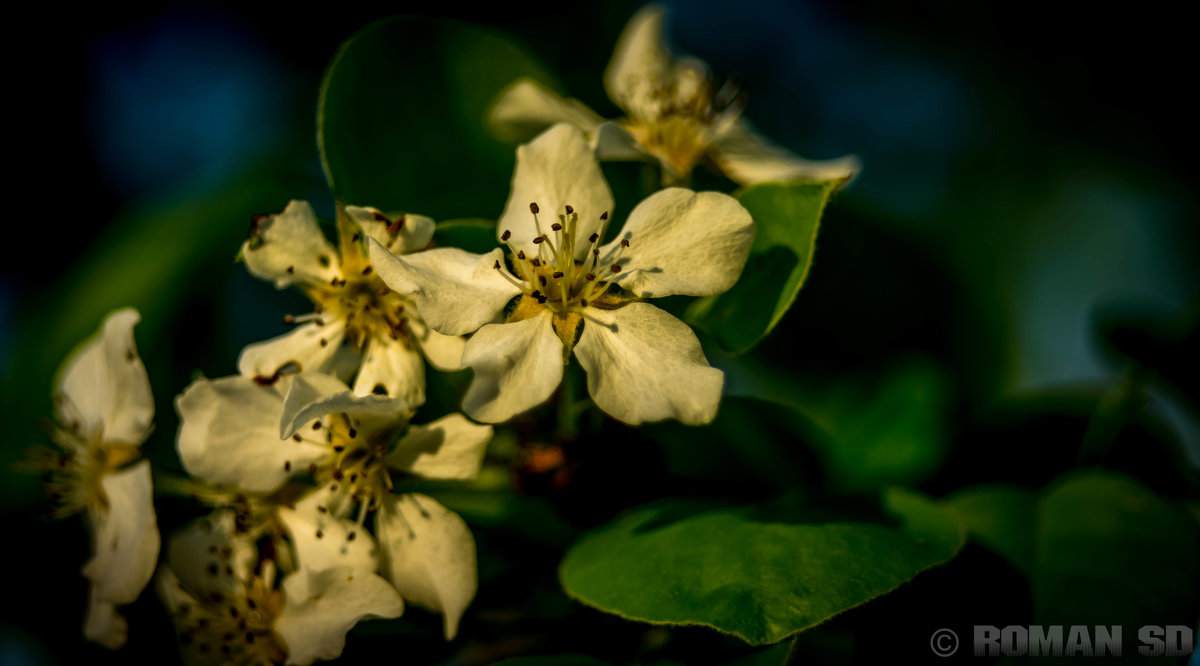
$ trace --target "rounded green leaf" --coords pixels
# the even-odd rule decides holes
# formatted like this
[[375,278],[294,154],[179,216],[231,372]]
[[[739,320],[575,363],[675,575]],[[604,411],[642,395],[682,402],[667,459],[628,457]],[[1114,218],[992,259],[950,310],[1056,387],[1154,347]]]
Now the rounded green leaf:
[[736,353],[747,351],[772,330],[791,306],[806,278],[811,264],[820,218],[831,195],[844,181],[828,181],[817,183],[765,183],[746,188],[735,195],[738,200],[751,214],[756,224],[756,233],[749,259],[739,281],[726,293],[696,301],[688,314],[688,321],[712,334],[726,350]]
[[765,507],[713,508],[685,502],[671,502],[641,507],[586,535],[569,550],[560,568],[560,579],[568,595],[586,604],[632,620],[660,624],[708,626],[756,645],[770,644],[891,591],[924,570],[951,559],[963,545],[963,535],[948,512],[923,497],[895,489],[884,494],[883,506],[889,516],[872,520],[836,515],[809,507],[782,511]]
[[997,484],[967,488],[954,494],[946,502],[958,515],[971,538],[1005,558],[1014,568],[1027,576],[1031,574],[1035,560],[1038,504],[1037,493],[1028,489]]
[[543,68],[510,41],[489,30],[465,24],[414,17],[395,17],[373,23],[348,40],[331,62],[322,85],[318,106],[318,142],[327,178],[337,197],[346,203],[417,212],[439,219],[463,215],[495,215],[504,205],[514,158],[513,147],[500,144],[487,134],[483,120],[488,106],[499,90],[520,76],[530,76],[543,81],[552,80]]

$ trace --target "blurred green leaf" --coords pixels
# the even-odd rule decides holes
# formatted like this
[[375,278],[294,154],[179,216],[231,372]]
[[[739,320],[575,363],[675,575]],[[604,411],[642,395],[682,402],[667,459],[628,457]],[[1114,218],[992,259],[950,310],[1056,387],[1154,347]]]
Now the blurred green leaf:
[[756,235],[747,264],[737,284],[728,292],[696,301],[689,310],[688,321],[714,335],[724,348],[736,354],[747,351],[772,330],[791,306],[806,278],[811,264],[821,213],[839,182],[831,181],[820,183],[767,183],[753,186],[739,192],[735,197],[751,214],[756,224]]
[[496,234],[496,221],[478,218],[466,218],[449,220],[437,223],[434,235],[434,243],[439,246],[448,247],[458,247],[473,253],[486,253],[499,246]]
[[894,523],[870,522],[830,513],[825,506],[781,513],[768,507],[713,508],[685,501],[670,501],[638,508],[585,536],[569,550],[560,568],[560,580],[569,595],[590,606],[630,619],[657,624],[702,625],[735,635],[753,645],[771,644],[888,592],[927,569],[953,558],[965,539],[949,512],[921,496],[898,490],[885,492],[882,505]]
[[318,106],[318,143],[329,184],[340,200],[353,204],[414,211],[439,219],[462,215],[493,215],[503,208],[514,158],[513,149],[492,139],[484,129],[484,113],[497,91],[522,75],[553,82],[546,70],[511,41],[491,31],[466,24],[413,17],[393,17],[368,25],[344,44],[329,66],[321,90]]
[[1047,490],[1041,501],[1037,531],[1037,551],[1033,572],[1035,622],[1046,624],[1115,625],[1135,627],[1147,624],[1193,624],[1200,601],[1200,527],[1194,517],[1126,476],[1096,469],[1069,475]]
[[604,661],[585,655],[553,655],[521,657],[495,662],[494,666],[608,666],[609,662]]
[[1018,487],[1001,485],[986,485],[964,489],[947,498],[946,504],[957,513],[971,538],[1002,556],[1016,569],[1028,577],[1032,574],[1035,560],[1038,506],[1037,492]]

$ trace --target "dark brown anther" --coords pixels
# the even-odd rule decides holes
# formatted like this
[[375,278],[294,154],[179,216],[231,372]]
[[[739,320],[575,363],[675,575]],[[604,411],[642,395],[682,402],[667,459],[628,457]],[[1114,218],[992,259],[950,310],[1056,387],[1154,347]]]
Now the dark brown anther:
[[548,300],[546,296],[542,295],[542,296],[537,297],[539,304],[545,304]]
[[378,383],[372,388],[372,393],[376,395],[388,395],[387,387],[380,383]]
[[270,376],[254,376],[253,381],[260,386],[269,386],[275,383],[279,378],[279,374],[277,373]]
[[127,350],[125,356],[127,361],[132,361],[136,359],[136,354],[131,350]]
[[613,264],[610,268],[611,272],[614,273],[619,273],[622,269],[622,267],[618,264]]
[[601,214],[600,219],[603,220],[607,220],[608,218],[608,212],[606,211]]
[[523,250],[518,252],[518,260],[525,260],[526,257],[524,251],[523,253]]
[[586,307],[588,307],[588,301],[585,299],[580,299],[581,306]]
[[511,236],[511,232],[509,230],[505,230],[502,234],[500,238],[501,241],[504,242],[508,241]]
[[598,248],[593,248],[592,252],[593,254],[593,256],[598,257],[600,253]]
[[345,449],[345,447],[341,445],[338,445],[333,447],[334,452],[337,453],[342,453]]
[[319,430],[321,428],[321,424],[320,421],[315,421],[313,424],[312,428],[315,432],[315,430]]
[[361,274],[365,276],[365,275],[369,275],[373,272],[373,267],[369,265],[362,269]]
[[320,539],[322,539],[324,535],[323,531],[318,529],[315,534],[315,538]]
[[357,242],[361,239],[361,234],[357,233],[354,233],[351,238],[351,242]]
[[540,291],[538,290],[534,290],[530,295],[532,298],[537,299],[541,299],[542,295]]
[[210,575],[214,576],[218,575],[219,569],[217,562],[212,562],[207,566],[207,570]]
[[623,247],[627,248],[631,245],[630,244],[628,239],[622,239],[621,244]]
[[589,243],[593,243],[597,242],[599,238],[599,234],[597,233],[593,233],[589,238]]
[[564,273],[560,271],[555,271],[552,275],[553,278],[558,279],[563,277]]
[[538,278],[539,282],[541,286],[546,286],[547,282],[547,280],[544,275],[539,275]]
[[531,202],[530,205],[530,209],[533,214],[538,214],[540,209],[539,208],[536,202]]
[[565,205],[565,211],[567,215],[571,215],[574,211],[573,207],[570,205]]
[[322,267],[326,268],[330,266],[331,259],[328,255],[324,254],[320,254],[317,258],[318,262]]
[[379,211],[374,211],[372,214],[374,220],[379,222],[388,223],[390,224],[391,221]]
[[253,633],[247,632],[245,635],[245,643],[252,645],[255,641],[255,637]]
[[318,466],[314,463],[309,465],[308,470],[308,474],[315,476],[318,470]]
[[328,511],[327,507],[323,505],[318,505],[317,510],[321,513],[327,513]]
[[302,438],[298,433],[293,435],[293,440],[297,442],[302,442]]
[[546,237],[544,235],[536,238],[531,241],[535,244],[540,244],[546,241]]
[[350,476],[349,482],[352,484],[356,482],[358,478],[358,477],[357,473],[355,473]]
[[562,228],[562,224],[556,222],[551,225],[551,229],[554,231],[560,231]]
[[530,264],[534,267],[540,267],[541,263],[539,259],[533,259]]
[[356,438],[357,434],[357,430],[353,428],[350,428],[348,432],[350,438],[352,439]]
[[356,532],[352,531],[349,531],[347,535],[347,541],[353,541],[356,537]]
[[585,275],[585,279],[588,281],[594,281],[596,277],[593,273],[589,273]]
[[324,338],[319,338],[319,343],[321,347],[325,347],[328,345],[328,341]]
[[284,466],[285,472],[290,472],[292,467],[291,462],[289,461],[285,461]]
[[496,260],[493,267],[494,269],[499,270],[500,268],[500,262],[497,260]]
[[389,234],[394,235],[398,233],[401,229],[405,223],[405,215],[402,214],[392,223],[388,226],[387,230]]
[[289,274],[294,274],[294,266],[288,266],[285,271]]

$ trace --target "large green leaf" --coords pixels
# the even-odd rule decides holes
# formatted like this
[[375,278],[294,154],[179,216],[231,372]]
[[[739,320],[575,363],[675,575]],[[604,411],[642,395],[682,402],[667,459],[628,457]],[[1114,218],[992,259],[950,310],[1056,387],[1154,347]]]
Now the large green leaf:
[[947,503],[959,516],[971,539],[992,550],[1003,557],[1016,569],[1027,576],[1031,575],[1035,561],[1038,503],[1037,493],[1027,489],[997,484],[968,488],[958,492],[947,499]]
[[1194,517],[1126,476],[1099,470],[1073,474],[1048,489],[1041,501],[1037,533],[1037,553],[1033,571],[1035,621],[1045,624],[1123,625],[1127,627],[1194,623],[1200,599],[1200,530]]
[[433,240],[436,245],[458,247],[474,253],[487,253],[499,245],[496,236],[496,222],[492,220],[473,218],[442,221],[437,223]]
[[560,568],[560,579],[568,594],[579,601],[625,618],[657,624],[702,625],[735,635],[753,645],[771,644],[890,591],[925,570],[955,556],[965,539],[949,512],[923,497],[893,489],[883,496],[886,515],[867,520],[814,507],[763,507],[713,508],[677,500],[638,508],[585,536],[569,550]]
[[334,193],[346,203],[423,213],[438,219],[469,215],[496,215],[504,205],[514,158],[513,149],[492,139],[485,130],[483,120],[487,107],[500,89],[522,75],[550,82],[547,72],[512,42],[489,30],[460,23],[412,17],[396,17],[372,23],[346,42],[329,66],[321,90],[318,109],[318,141],[326,174]]
[[725,349],[735,353],[747,351],[772,330],[791,306],[806,278],[811,264],[820,218],[826,204],[841,181],[830,181],[821,183],[769,183],[752,186],[738,193],[736,198],[751,214],[756,224],[756,235],[749,259],[738,283],[726,293],[696,301],[688,314],[689,320],[715,337]]

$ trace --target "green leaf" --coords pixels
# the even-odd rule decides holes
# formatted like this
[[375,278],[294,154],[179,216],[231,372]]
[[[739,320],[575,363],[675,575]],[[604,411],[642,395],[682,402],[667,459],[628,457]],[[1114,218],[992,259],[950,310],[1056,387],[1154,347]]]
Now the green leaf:
[[496,662],[493,666],[608,666],[609,662],[604,661],[585,655],[555,655],[519,657]]
[[395,17],[373,23],[348,40],[331,62],[322,85],[318,106],[318,142],[327,178],[337,197],[346,203],[417,212],[439,219],[460,215],[494,215],[505,202],[514,158],[513,149],[490,138],[484,127],[485,110],[500,89],[522,75],[545,81],[553,80],[542,67],[509,40],[489,30],[465,24],[414,17]]
[[569,550],[560,568],[560,579],[568,595],[588,605],[633,620],[659,624],[706,626],[734,635],[753,645],[772,644],[895,589],[921,572],[953,558],[965,539],[950,513],[923,497],[895,489],[884,494],[883,506],[889,517],[869,521],[812,507],[782,510],[777,507],[710,508],[692,502],[674,501],[641,507],[586,535]]
[[1035,621],[1043,624],[1122,625],[1128,628],[1146,625],[1193,624],[1200,601],[1200,529],[1195,518],[1128,477],[1104,470],[1082,472],[1062,479],[1044,494],[1040,507],[1033,578]]
[[728,292],[696,301],[688,313],[688,321],[712,334],[725,349],[734,353],[746,352],[772,330],[791,306],[806,278],[810,267],[821,214],[832,193],[842,181],[829,181],[820,183],[766,183],[750,187],[737,193],[736,198],[751,214],[756,224],[756,235],[747,264],[737,284]]
[[947,498],[947,503],[959,516],[971,539],[992,550],[1003,557],[1016,569],[1027,576],[1032,574],[1035,559],[1038,507],[1039,503],[1037,493],[1027,489],[997,484],[967,488]]
[[450,247],[458,247],[473,253],[487,253],[498,246],[496,234],[496,221],[478,218],[449,220],[437,223],[434,235],[434,243],[439,246]]

